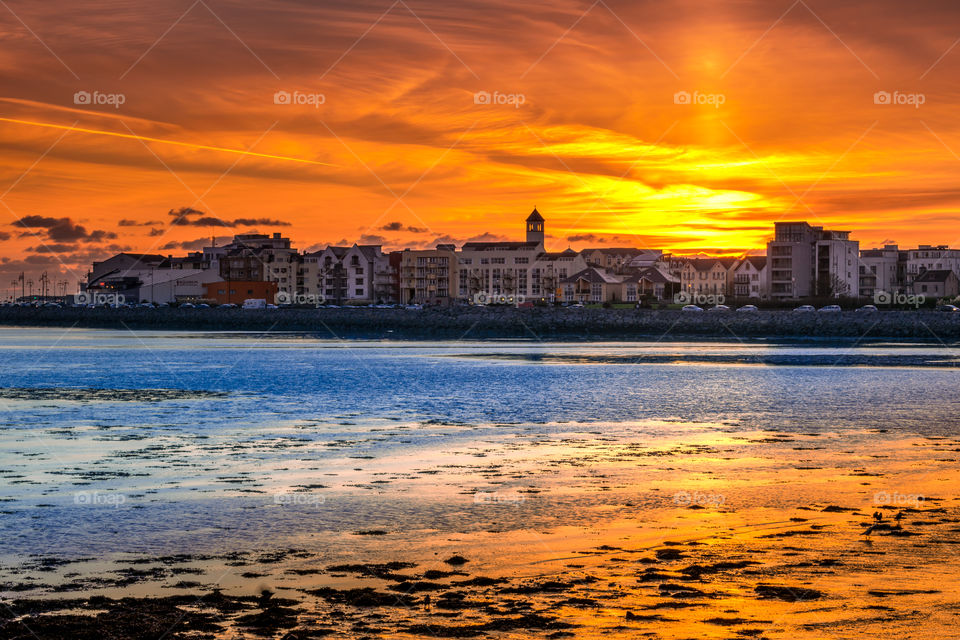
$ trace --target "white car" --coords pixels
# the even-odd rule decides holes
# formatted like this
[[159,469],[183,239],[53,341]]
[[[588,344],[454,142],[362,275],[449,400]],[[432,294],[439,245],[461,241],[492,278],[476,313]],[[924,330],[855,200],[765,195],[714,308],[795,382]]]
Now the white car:
[[870,313],[879,311],[875,305],[871,305],[867,304],[856,309],[856,312],[865,312]]
[[685,312],[703,312],[702,308],[696,305],[687,305],[683,306],[681,310]]
[[814,312],[817,310],[811,305],[802,305],[794,309],[795,312]]
[[730,311],[730,307],[722,304],[718,304],[706,310],[709,312],[725,312]]
[[739,307],[736,312],[758,312],[758,307],[755,305],[750,304]]
[[842,308],[838,305],[828,305],[819,309],[819,312],[824,313],[838,313],[842,311]]

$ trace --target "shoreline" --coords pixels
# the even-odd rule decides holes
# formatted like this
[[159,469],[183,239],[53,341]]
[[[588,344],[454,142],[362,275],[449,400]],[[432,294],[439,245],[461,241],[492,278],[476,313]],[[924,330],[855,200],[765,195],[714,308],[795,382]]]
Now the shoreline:
[[253,310],[231,309],[116,309],[0,307],[0,326],[162,330],[286,332],[304,332],[336,339],[407,340],[474,340],[497,339],[545,340],[567,342],[592,341],[729,340],[796,340],[827,339],[908,342],[922,341],[946,345],[960,340],[960,315],[924,310],[865,313],[799,313],[788,310],[762,310],[752,313],[693,313],[671,310],[536,308],[531,309],[466,307],[418,309],[297,309]]

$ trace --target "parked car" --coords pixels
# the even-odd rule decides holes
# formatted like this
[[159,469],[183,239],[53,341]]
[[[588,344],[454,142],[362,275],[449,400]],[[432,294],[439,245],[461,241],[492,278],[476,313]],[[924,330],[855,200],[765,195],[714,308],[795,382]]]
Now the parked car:
[[210,305],[205,303],[201,303],[201,304],[196,305],[196,308],[201,309],[209,309],[210,307]]
[[747,312],[749,313],[754,312],[758,312],[758,307],[755,305],[750,304],[739,307],[736,312]]
[[730,311],[730,307],[722,304],[718,304],[706,310],[709,312],[726,312]]
[[579,302],[577,302],[570,305],[568,306],[571,308],[584,308],[584,307],[583,303]]
[[196,308],[194,304],[188,302],[180,305],[178,306],[181,308],[187,308],[191,309]]
[[811,305],[802,305],[794,309],[795,312],[814,312],[817,310]]
[[825,313],[838,313],[842,311],[842,308],[838,305],[827,305],[820,308],[818,312]]
[[278,306],[274,304],[268,304],[264,307],[267,309],[278,309]]
[[945,304],[937,307],[937,311],[944,312],[949,312],[953,313],[956,312],[960,312],[960,308],[954,305],[949,304]]
[[267,304],[265,299],[246,299],[243,303],[243,309],[262,309],[266,308]]
[[226,303],[219,306],[219,308],[226,309],[234,309],[239,308],[237,304],[230,303]]
[[696,305],[687,305],[683,306],[681,310],[685,312],[703,312],[702,308]]
[[856,309],[856,312],[863,312],[868,313],[877,312],[878,308],[874,305],[869,305],[869,304],[860,307]]

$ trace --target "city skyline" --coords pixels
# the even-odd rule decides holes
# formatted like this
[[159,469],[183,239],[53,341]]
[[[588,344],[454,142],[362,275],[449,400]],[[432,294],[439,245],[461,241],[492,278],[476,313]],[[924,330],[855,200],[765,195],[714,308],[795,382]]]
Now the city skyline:
[[[954,180],[959,146],[951,82],[960,60],[949,25],[960,9],[939,1],[911,8],[884,2],[864,9],[801,1],[705,7],[683,2],[660,6],[566,1],[539,8],[492,3],[449,5],[398,2],[303,6],[289,1],[264,10],[239,3],[157,3],[148,13],[130,3],[87,9],[53,1],[43,5],[5,4],[3,25],[12,43],[2,72],[9,91],[0,97],[3,184],[0,277],[80,270],[95,257],[120,250],[173,252],[198,247],[212,235],[295,229],[302,249],[351,242],[423,248],[444,241],[511,238],[514,214],[535,204],[552,215],[548,247],[634,246],[731,255],[763,248],[774,221],[796,219],[853,232],[865,247],[955,242],[949,231],[958,219]],[[184,207],[204,213],[186,220],[166,214]]]

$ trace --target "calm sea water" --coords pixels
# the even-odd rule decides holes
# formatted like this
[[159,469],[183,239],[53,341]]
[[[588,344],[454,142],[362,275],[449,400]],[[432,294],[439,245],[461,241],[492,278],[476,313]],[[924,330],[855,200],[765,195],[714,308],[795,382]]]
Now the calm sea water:
[[[900,355],[912,362],[949,353],[938,346],[789,346],[700,343],[619,344],[338,342],[297,335],[220,334],[0,328],[0,389],[0,474],[5,502],[0,505],[0,531],[8,554],[170,551],[236,547],[316,531],[341,531],[391,523],[416,528],[464,527],[464,517],[440,504],[476,479],[435,488],[435,497],[400,487],[393,499],[372,505],[370,496],[390,493],[375,482],[386,477],[396,484],[430,466],[464,466],[464,462],[570,437],[627,438],[634,442],[714,429],[729,433],[769,430],[803,433],[861,433],[872,430],[929,436],[954,435],[960,422],[959,376],[955,367],[892,366]],[[325,500],[341,494],[336,510],[290,510],[267,521],[251,515],[274,495],[286,491],[327,491]],[[67,388],[220,392],[216,397],[143,397],[116,401],[107,396],[30,391]],[[705,356],[737,357],[775,353],[801,356],[822,366],[763,366],[699,361]],[[669,356],[664,364],[625,362],[623,356]],[[880,366],[842,366],[849,355]],[[558,516],[547,508],[535,516],[547,521]]]

